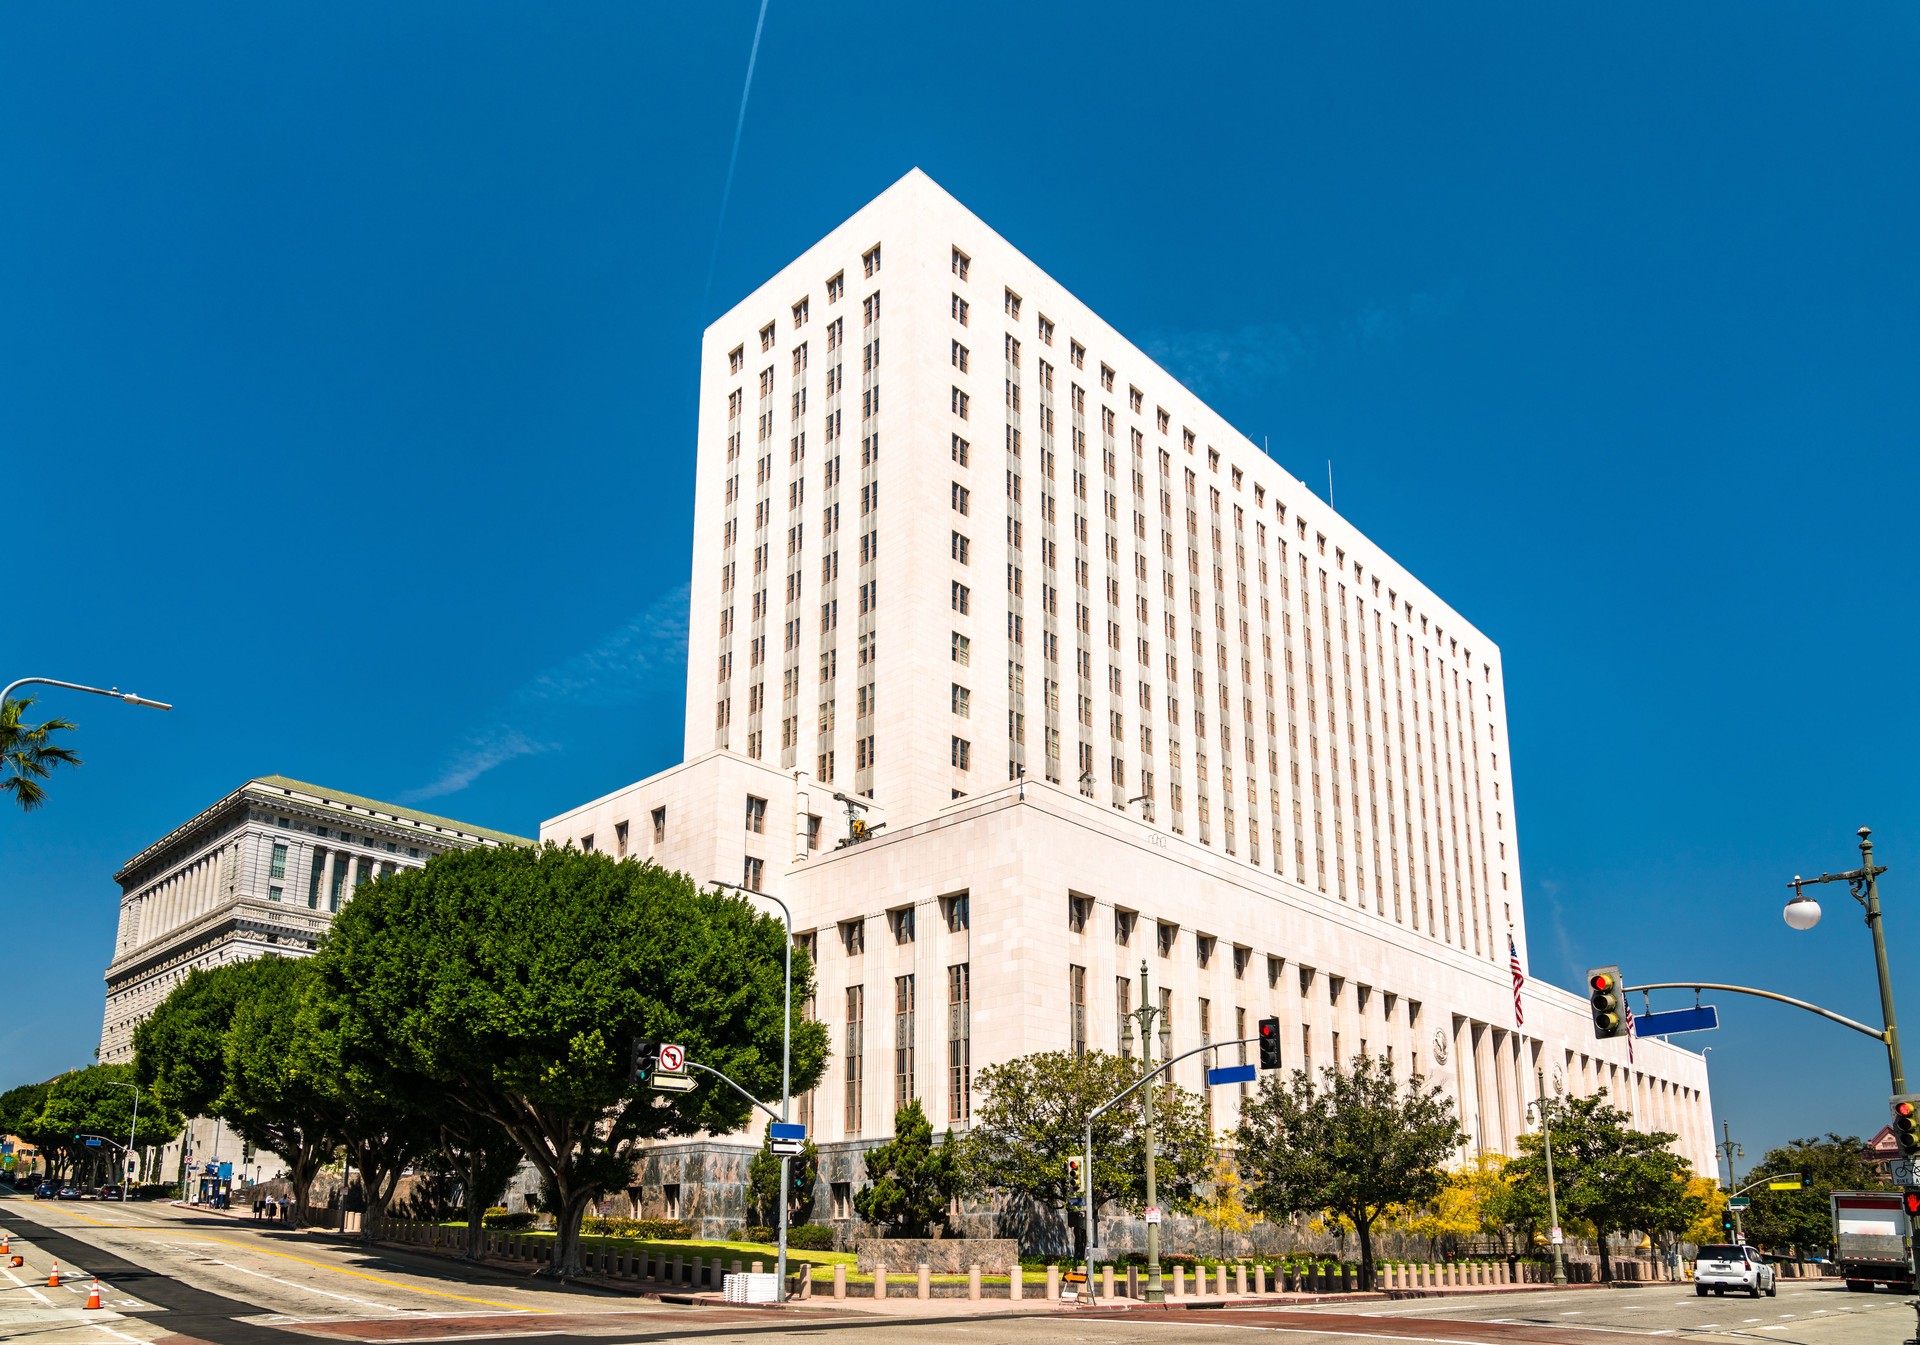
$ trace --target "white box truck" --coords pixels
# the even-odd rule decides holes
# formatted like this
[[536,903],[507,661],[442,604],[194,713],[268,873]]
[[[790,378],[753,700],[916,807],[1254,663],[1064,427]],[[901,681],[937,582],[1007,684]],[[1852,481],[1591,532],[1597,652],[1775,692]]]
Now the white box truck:
[[1883,1192],[1831,1192],[1836,1261],[1849,1291],[1871,1292],[1881,1283],[1903,1291],[1915,1288],[1910,1258],[1911,1227],[1904,1210],[1902,1193],[1898,1190]]

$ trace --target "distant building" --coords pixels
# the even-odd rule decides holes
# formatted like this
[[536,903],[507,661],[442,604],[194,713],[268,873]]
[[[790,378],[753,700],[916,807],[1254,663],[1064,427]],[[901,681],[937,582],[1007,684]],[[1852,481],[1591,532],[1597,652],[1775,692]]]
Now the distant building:
[[1876,1170],[1883,1180],[1892,1181],[1891,1165],[1902,1156],[1898,1139],[1891,1124],[1882,1127],[1863,1148],[1862,1155]]
[[139,852],[114,876],[122,889],[118,938],[106,974],[106,1005],[98,1057],[105,1064],[131,1061],[133,1030],[191,970],[267,955],[304,957],[355,888],[378,874],[419,865],[444,850],[530,842],[525,838],[274,775],[249,781]]
[[[1530,979],[1517,1022],[1508,945],[1527,950],[1501,654],[1495,642],[989,226],[916,169],[708,327],[701,354],[684,763],[545,821],[542,837],[637,857],[783,897],[818,970],[811,1012],[833,1035],[826,1077],[797,1107],[822,1147],[821,1206],[843,1221],[864,1175],[859,1154],[891,1133],[895,1106],[918,1097],[936,1128],[969,1126],[980,1067],[1039,1050],[1120,1049],[1144,960],[1177,1051],[1250,1037],[1259,1018],[1280,1018],[1287,1068],[1345,1064],[1364,1052],[1431,1079],[1456,1100],[1470,1150],[1514,1152],[1537,1087],[1611,1098],[1707,1172],[1715,1155],[1702,1057],[1657,1039],[1594,1041],[1585,997]],[[737,1171],[746,1136],[656,1145],[633,1182],[636,1205],[720,1227],[740,1215]],[[1175,1069],[1231,1129],[1247,1086],[1206,1087],[1204,1056]],[[1459,546],[1499,554],[1497,522],[1461,517]],[[1237,1043],[1211,1064],[1246,1061]],[[857,812],[869,830],[844,845]]]

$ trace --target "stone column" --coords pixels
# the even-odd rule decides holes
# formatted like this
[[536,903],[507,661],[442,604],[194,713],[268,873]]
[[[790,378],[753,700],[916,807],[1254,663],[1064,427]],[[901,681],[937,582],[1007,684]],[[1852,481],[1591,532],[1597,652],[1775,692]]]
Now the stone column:
[[338,853],[330,848],[321,852],[322,872],[322,881],[317,908],[324,911],[331,909],[332,896],[336,867],[340,857]]

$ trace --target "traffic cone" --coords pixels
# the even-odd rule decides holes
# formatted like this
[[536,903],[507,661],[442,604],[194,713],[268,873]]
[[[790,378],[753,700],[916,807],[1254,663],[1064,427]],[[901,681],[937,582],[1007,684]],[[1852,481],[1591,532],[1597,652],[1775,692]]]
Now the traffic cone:
[[96,1277],[92,1282],[85,1308],[91,1310],[101,1308],[100,1295],[100,1287]]
[[53,1264],[49,1278],[47,1283],[47,1287],[54,1288],[58,1288],[60,1283],[57,1260]]
[[4,1231],[0,1231],[0,1256],[6,1255],[10,1254],[10,1233]]

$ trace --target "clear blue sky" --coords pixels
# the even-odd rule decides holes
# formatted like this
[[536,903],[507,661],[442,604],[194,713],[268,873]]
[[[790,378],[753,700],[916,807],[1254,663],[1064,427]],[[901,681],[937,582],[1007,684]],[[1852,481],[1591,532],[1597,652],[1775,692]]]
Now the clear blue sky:
[[[180,704],[172,716],[56,694],[88,762],[31,818],[0,810],[0,1085],[86,1062],[97,1039],[120,861],[249,776],[276,771],[515,830],[678,759],[698,338],[704,323],[913,165],[919,165],[1314,484],[1334,459],[1338,507],[1502,645],[1507,675],[1533,972],[1572,985],[1589,963],[1621,961],[1631,978],[1753,981],[1873,1017],[1870,948],[1842,890],[1813,935],[1791,935],[1778,916],[1790,875],[1849,865],[1854,827],[1874,825],[1920,1068],[1920,797],[1916,791],[1914,502],[1920,382],[1920,215],[1911,62],[1920,15],[1911,5],[1474,6],[770,5],[725,224],[719,210],[757,8],[751,3],[6,5],[0,24],[0,439],[10,490],[10,609],[0,673],[115,682]],[[1794,1133],[1877,1130],[1888,1088],[1878,1046],[1790,1011],[1723,999],[1713,1091],[1750,1155]]]

